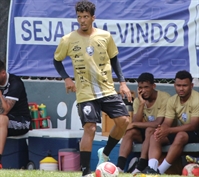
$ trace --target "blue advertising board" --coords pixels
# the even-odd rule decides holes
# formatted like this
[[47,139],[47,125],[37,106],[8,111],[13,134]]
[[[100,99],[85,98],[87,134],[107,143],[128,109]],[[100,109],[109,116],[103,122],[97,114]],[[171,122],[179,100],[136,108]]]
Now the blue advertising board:
[[[96,4],[96,19],[93,24],[96,27],[109,31],[112,35],[115,42],[119,50],[119,58],[125,78],[136,78],[141,72],[150,72],[154,74],[155,78],[173,78],[178,70],[189,70],[194,77],[199,77],[199,1],[195,0],[90,0]],[[11,0],[8,31],[7,63],[9,72],[17,75],[24,76],[53,77],[59,77],[59,76],[53,65],[53,57],[57,46],[62,36],[74,30],[78,30],[78,25],[76,17],[75,6],[76,0]],[[68,74],[72,77],[74,76],[71,59],[67,57],[64,61],[64,65]],[[114,73],[112,77],[116,77]]]

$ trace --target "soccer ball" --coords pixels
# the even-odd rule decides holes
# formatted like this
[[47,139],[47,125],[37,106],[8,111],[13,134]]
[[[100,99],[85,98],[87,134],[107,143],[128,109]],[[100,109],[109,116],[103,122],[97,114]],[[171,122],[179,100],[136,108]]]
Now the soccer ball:
[[97,167],[97,168],[95,172],[96,177],[117,177],[119,176],[119,172],[118,169],[113,163],[109,162],[105,162],[101,164]]
[[199,176],[199,164],[193,163],[191,163],[187,165],[183,168],[182,173],[183,176]]

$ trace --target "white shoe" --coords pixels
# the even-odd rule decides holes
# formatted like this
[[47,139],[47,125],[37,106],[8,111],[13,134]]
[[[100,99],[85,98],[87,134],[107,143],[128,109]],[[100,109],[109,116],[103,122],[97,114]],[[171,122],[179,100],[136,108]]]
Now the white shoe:
[[98,151],[98,156],[99,160],[97,166],[98,166],[104,162],[105,162],[109,161],[109,157],[103,154],[103,152],[104,148],[100,148]]
[[138,158],[136,157],[134,157],[134,159],[133,157],[129,163],[129,164],[127,172],[131,172],[135,170],[133,169],[135,169],[138,162]]
[[81,177],[94,177],[93,174],[88,174],[83,176]]
[[137,169],[133,169],[135,170],[131,173],[134,175],[139,174],[137,173],[141,173],[141,171]]
[[118,168],[117,166],[119,173],[124,173],[124,170],[121,170],[119,166]]

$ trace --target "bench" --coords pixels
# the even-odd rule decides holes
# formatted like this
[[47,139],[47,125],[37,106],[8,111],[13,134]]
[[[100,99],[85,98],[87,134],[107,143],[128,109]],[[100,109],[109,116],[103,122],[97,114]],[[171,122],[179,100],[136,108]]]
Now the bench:
[[[191,153],[198,152],[199,154],[199,143],[190,143],[186,145],[185,146],[183,150],[183,153],[188,153],[186,154]],[[134,144],[133,147],[133,152],[141,152],[142,144]],[[166,145],[162,147],[162,152],[166,152],[164,153],[168,152],[170,145]]]
[[[190,143],[186,145],[185,146],[183,150],[182,156],[178,158],[166,172],[166,174],[176,174],[181,175],[183,167],[187,164],[186,160],[185,159],[185,155],[192,155],[198,157],[199,155],[199,143]],[[162,155],[160,159],[159,158],[160,163],[162,162],[166,155],[169,149],[170,145],[166,145],[162,147]],[[142,144],[134,144],[133,147],[133,152],[139,153],[141,152]]]

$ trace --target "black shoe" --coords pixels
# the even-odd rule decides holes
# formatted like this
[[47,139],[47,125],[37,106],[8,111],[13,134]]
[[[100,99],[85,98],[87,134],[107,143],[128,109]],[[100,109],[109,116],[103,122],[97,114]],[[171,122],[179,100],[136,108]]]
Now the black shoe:
[[129,161],[129,165],[128,168],[127,173],[132,173],[136,167],[138,163],[138,159],[139,158],[136,157],[132,158],[130,162]]
[[141,172],[144,174],[160,174],[159,170],[157,168],[157,171],[156,171],[148,166]]

